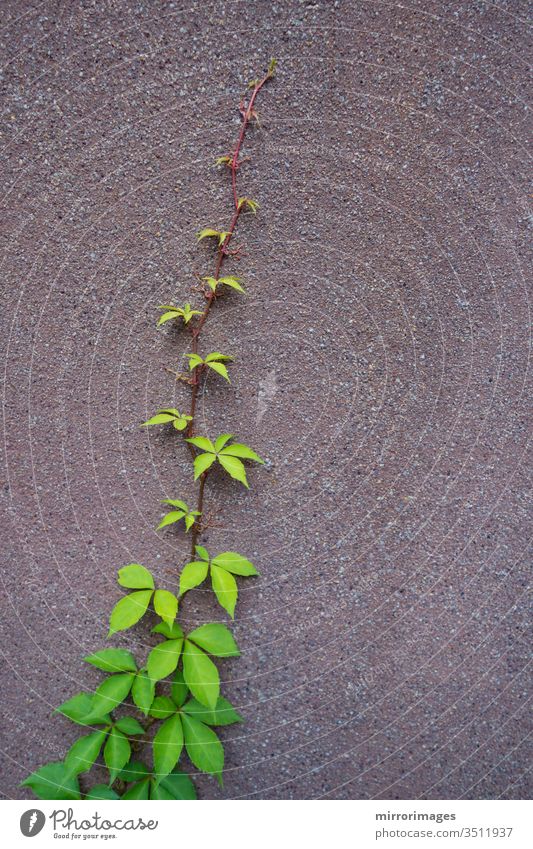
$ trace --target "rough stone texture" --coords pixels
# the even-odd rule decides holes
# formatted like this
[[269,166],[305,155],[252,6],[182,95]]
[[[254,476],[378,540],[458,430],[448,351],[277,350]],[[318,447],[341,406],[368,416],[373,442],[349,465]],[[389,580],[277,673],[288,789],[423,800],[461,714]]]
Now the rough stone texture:
[[[239,130],[235,104],[244,83],[274,55],[280,59],[279,78],[260,98],[261,130],[250,133],[240,185],[261,203],[261,214],[240,229],[247,250],[239,267],[250,297],[225,297],[206,329],[205,349],[236,353],[232,386],[210,378],[200,404],[201,431],[235,431],[268,459],[267,469],[250,471],[251,493],[219,476],[208,485],[208,503],[219,523],[207,536],[209,547],[238,549],[255,560],[262,578],[243,582],[235,630],[244,657],[222,665],[225,691],[247,718],[245,725],[223,731],[227,755],[226,790],[205,777],[198,781],[202,798],[522,798],[528,794],[527,561],[527,398],[529,393],[526,168],[526,1],[306,2],[25,2],[4,0],[2,33],[3,261],[4,440],[3,615],[3,794],[20,799],[19,781],[38,764],[61,757],[77,732],[65,719],[50,719],[51,707],[101,678],[80,657],[104,644],[108,611],[119,596],[115,570],[131,560],[143,561],[171,584],[188,551],[180,532],[155,533],[161,497],[191,493],[188,455],[174,436],[140,430],[139,422],[159,405],[181,405],[186,391],[163,370],[187,350],[187,335],[154,326],[156,303],[193,298],[194,272],[210,273],[210,250],[193,242],[199,224],[225,225],[229,198],[227,176],[209,167]],[[209,593],[196,592],[182,608],[187,624],[219,616]],[[132,637],[144,652],[142,627]]]

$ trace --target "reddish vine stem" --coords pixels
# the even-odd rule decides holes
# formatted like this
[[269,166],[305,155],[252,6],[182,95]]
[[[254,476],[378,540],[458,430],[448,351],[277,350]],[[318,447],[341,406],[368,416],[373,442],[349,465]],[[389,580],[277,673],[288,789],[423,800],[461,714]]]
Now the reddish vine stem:
[[[274,74],[274,64],[271,63],[269,69],[262,79],[255,81],[252,92],[246,105],[243,98],[240,105],[240,111],[242,118],[242,123],[237,142],[230,157],[229,166],[231,173],[234,212],[224,240],[217,248],[214,275],[214,279],[218,280],[225,258],[229,255],[228,248],[234,234],[241,213],[245,205],[239,201],[237,190],[237,171],[239,167],[239,157],[250,121],[255,116],[254,105],[259,92]],[[190,420],[186,432],[187,437],[193,436],[194,430],[196,409],[198,394],[205,367],[197,367],[194,372],[191,388]],[[207,302],[201,316],[191,328],[192,342],[192,353],[198,353],[199,338],[212,306],[216,298],[216,291],[211,291],[207,297]],[[191,536],[191,554],[194,559],[195,547],[202,529],[201,517],[193,524]],[[198,495],[197,510],[201,513],[203,508],[204,490],[207,477],[207,472],[201,475]],[[188,443],[191,453],[195,457],[195,450],[191,443]]]

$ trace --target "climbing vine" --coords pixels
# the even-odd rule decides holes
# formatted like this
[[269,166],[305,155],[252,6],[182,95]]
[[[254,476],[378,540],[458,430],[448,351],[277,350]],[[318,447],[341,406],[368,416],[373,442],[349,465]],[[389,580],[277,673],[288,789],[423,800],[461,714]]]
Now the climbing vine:
[[[245,463],[264,463],[257,452],[228,433],[208,436],[196,433],[195,416],[199,392],[206,374],[212,372],[229,383],[232,357],[221,352],[199,351],[203,328],[218,298],[245,291],[240,278],[222,272],[226,262],[239,256],[241,246],[233,246],[236,229],[242,214],[257,214],[257,201],[238,194],[237,175],[242,164],[241,153],[246,133],[252,122],[258,123],[255,100],[275,72],[276,61],[272,59],[265,76],[251,81],[240,103],[241,127],[234,149],[216,160],[216,165],[230,171],[233,210],[226,229],[204,227],[197,233],[197,241],[212,243],[214,258],[212,274],[199,278],[198,288],[203,300],[203,307],[163,305],[157,324],[178,323],[190,337],[187,369],[175,377],[190,389],[188,409],[162,408],[144,423],[144,427],[162,426],[176,430],[189,449],[193,479],[197,482],[196,503],[192,506],[182,498],[164,499],[169,509],[157,529],[176,524],[190,537],[190,560],[182,568],[175,591],[157,585],[153,575],[144,565],[132,563],[118,570],[118,583],[126,592],[116,603],[110,615],[108,639],[142,621],[153,623],[153,613],[158,621],[150,630],[159,640],[141,664],[128,649],[105,647],[83,659],[102,672],[103,678],[95,692],[77,693],[55,711],[86,730],[69,749],[63,760],[45,764],[21,782],[42,799],[144,799],[163,800],[196,798],[195,787],[187,771],[179,769],[184,753],[198,770],[215,776],[222,785],[224,747],[214,728],[240,722],[242,718],[220,691],[219,671],[213,658],[236,658],[240,653],[229,627],[219,622],[210,622],[186,634],[176,619],[183,596],[209,579],[218,604],[233,620],[238,596],[238,580],[259,574],[244,555],[228,550],[213,555],[199,542],[206,527],[204,519],[204,495],[206,482],[213,467],[218,465],[232,478],[248,488]],[[108,782],[90,785],[90,772],[96,764],[107,769]]]

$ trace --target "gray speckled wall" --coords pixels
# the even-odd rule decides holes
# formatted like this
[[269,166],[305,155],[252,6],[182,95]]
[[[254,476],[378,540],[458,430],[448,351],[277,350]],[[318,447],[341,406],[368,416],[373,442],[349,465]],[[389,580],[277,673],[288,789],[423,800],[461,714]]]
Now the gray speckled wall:
[[[226,177],[210,167],[238,132],[237,100],[244,82],[277,55],[280,74],[260,99],[261,130],[250,133],[241,178],[245,192],[261,202],[261,214],[240,230],[247,250],[239,266],[250,296],[225,298],[206,330],[205,344],[236,355],[232,386],[210,377],[199,408],[205,432],[235,431],[268,459],[267,469],[250,471],[251,492],[221,477],[210,479],[206,498],[217,524],[207,535],[212,549],[233,548],[252,558],[262,575],[243,587],[235,630],[244,657],[222,665],[225,691],[246,717],[245,725],[224,730],[227,757],[226,798],[522,798],[528,794],[526,552],[530,528],[526,484],[529,392],[526,171],[526,1],[310,2],[20,2],[5,0],[1,36],[3,187],[2,227],[3,475],[3,795],[20,799],[19,781],[38,764],[60,758],[76,733],[66,720],[50,718],[51,707],[101,679],[80,657],[104,645],[107,616],[119,595],[115,570],[135,559],[171,581],[188,554],[180,532],[155,533],[162,497],[184,495],[190,487],[189,459],[174,436],[140,430],[139,423],[159,405],[180,405],[184,391],[166,371],[186,349],[186,336],[155,326],[155,304],[191,296],[195,272],[208,273],[208,248],[194,245],[197,226],[223,223],[230,198]],[[219,615],[209,594],[198,592],[182,606],[187,625]],[[214,780],[198,781],[202,798],[222,796]],[[142,628],[133,639],[144,652]]]

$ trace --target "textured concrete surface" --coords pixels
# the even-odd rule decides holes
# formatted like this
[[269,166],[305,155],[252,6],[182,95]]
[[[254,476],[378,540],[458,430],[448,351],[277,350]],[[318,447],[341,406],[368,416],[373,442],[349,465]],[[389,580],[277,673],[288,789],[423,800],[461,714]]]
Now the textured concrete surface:
[[[243,191],[261,202],[261,215],[241,228],[246,253],[238,269],[248,285],[249,299],[228,296],[206,328],[205,349],[236,353],[232,387],[210,378],[199,408],[205,432],[235,431],[269,460],[267,469],[250,471],[251,493],[220,477],[208,485],[207,499],[219,525],[208,533],[209,547],[237,549],[252,558],[263,575],[242,589],[235,629],[244,657],[222,667],[226,692],[246,716],[246,725],[223,731],[227,755],[226,798],[522,798],[528,795],[528,688],[527,547],[531,528],[527,497],[529,358],[526,60],[530,48],[523,0],[317,2],[24,2],[2,3],[2,324],[4,429],[3,554],[2,793],[20,799],[18,783],[33,767],[62,756],[75,734],[68,722],[50,716],[51,707],[100,678],[79,659],[104,644],[107,615],[118,596],[115,571],[130,560],[142,561],[171,583],[188,550],[180,532],[155,533],[160,498],[190,493],[190,469],[183,447],[169,435],[141,431],[138,423],[158,405],[181,404],[185,391],[163,370],[186,350],[186,336],[155,327],[156,303],[193,297],[194,272],[209,273],[209,250],[193,243],[197,226],[226,223],[229,196],[226,177],[209,167],[239,130],[235,104],[243,84],[276,55],[280,74],[259,102],[262,130],[250,134],[241,176]],[[219,615],[208,593],[198,593],[183,606],[187,624]],[[202,798],[221,797],[214,780],[200,779]],[[144,652],[142,627],[134,639]]]

